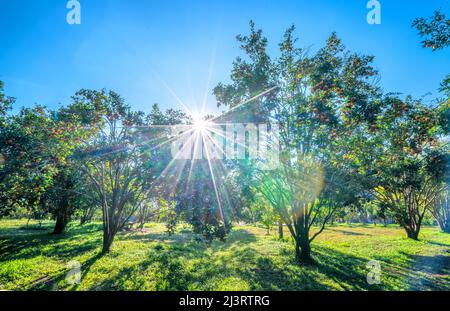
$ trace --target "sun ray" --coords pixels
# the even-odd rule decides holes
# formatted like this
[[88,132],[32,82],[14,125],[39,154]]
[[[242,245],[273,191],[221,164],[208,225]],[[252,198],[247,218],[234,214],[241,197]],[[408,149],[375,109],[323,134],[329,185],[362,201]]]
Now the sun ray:
[[192,113],[191,111],[183,102],[178,96],[169,86],[155,71],[154,73],[155,75],[158,79],[170,93],[175,99],[182,107],[188,115],[192,115]]
[[[214,173],[211,164],[209,153],[207,149],[206,148],[206,153],[207,161],[211,176],[211,181],[212,181],[215,194],[219,210],[221,220],[224,221],[224,215],[223,213],[222,206],[217,188],[217,184],[216,183]],[[204,141],[204,137],[202,134],[202,138]]]
[[[174,157],[173,155],[173,157],[166,167],[163,171],[163,172],[159,175],[164,177],[164,176],[167,172],[171,165],[177,160],[179,160],[179,155],[183,152],[185,152],[182,147],[182,149],[178,150],[178,151]],[[193,138],[193,136],[192,134],[186,142],[186,144],[189,144],[191,139]]]
[[252,101],[257,99],[262,96],[278,88],[278,86],[275,86],[271,88],[256,95],[249,99],[245,100],[242,102],[233,107],[227,111],[218,116],[208,120],[209,121],[213,121],[235,110]]
[[[207,127],[206,129],[218,135],[223,138],[227,141],[228,139],[228,137],[227,137],[221,133],[216,129],[212,127]],[[243,144],[237,141],[237,139],[235,142],[233,138],[233,140],[233,144],[237,144],[239,146],[244,148],[244,149],[246,148],[245,143]],[[234,150],[234,147],[233,148]]]

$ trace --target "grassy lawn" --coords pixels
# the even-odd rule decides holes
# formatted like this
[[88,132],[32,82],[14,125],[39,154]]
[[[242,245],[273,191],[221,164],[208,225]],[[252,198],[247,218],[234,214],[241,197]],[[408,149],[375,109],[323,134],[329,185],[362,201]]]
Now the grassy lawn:
[[[196,240],[188,227],[180,225],[175,235],[167,236],[164,225],[155,223],[147,224],[145,232],[121,233],[116,237],[111,253],[100,256],[102,233],[100,224],[91,224],[83,226],[71,225],[67,233],[59,237],[50,234],[52,223],[44,223],[40,230],[34,223],[27,228],[25,220],[0,220],[0,289],[15,290],[450,290],[450,235],[439,232],[438,228],[424,227],[421,233],[421,242],[407,239],[403,230],[397,227],[365,226],[334,226],[327,229],[313,242],[313,254],[317,264],[312,266],[300,266],[295,263],[293,243],[289,240],[278,240],[275,235],[267,236],[264,229],[251,226],[235,226],[226,243],[215,242],[210,249]],[[71,285],[66,282],[67,264],[72,259],[82,264],[82,282],[78,285]],[[380,261],[382,273],[380,285],[369,285],[365,278],[369,271],[367,264],[371,259]]]

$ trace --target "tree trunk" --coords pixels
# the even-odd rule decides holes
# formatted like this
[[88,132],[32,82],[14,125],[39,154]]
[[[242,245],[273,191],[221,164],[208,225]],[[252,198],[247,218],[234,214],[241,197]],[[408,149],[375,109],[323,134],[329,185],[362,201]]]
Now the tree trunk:
[[55,228],[54,226],[53,234],[60,234],[64,233],[66,227],[68,223],[70,218],[67,212],[67,208],[62,208],[58,213],[56,219]]
[[446,215],[445,215],[441,217],[436,217],[435,215],[435,219],[436,219],[439,226],[442,232],[446,233],[450,233],[450,217],[446,217]]
[[103,244],[102,253],[108,253],[110,250],[110,248],[114,239],[114,235],[111,231],[106,228],[104,228],[103,240]]
[[111,214],[114,214],[110,211],[109,210],[110,214],[104,214],[103,233],[103,245],[102,252],[104,253],[108,253],[112,244],[116,234],[124,224],[120,222],[121,217],[116,215],[116,217],[112,217]]
[[56,222],[53,233],[56,234],[61,234],[65,231],[66,227],[69,222],[72,215],[74,211],[73,206],[71,206],[70,199],[69,190],[73,188],[74,184],[70,176],[63,173],[58,176],[57,175],[57,179],[63,187],[62,192],[58,192],[57,206],[56,215]]
[[445,233],[450,233],[450,222],[448,222],[447,225],[442,228],[442,231]]
[[283,239],[283,223],[284,222],[280,221],[278,223],[278,231],[279,239]]
[[80,226],[81,226],[92,221],[93,216],[95,211],[95,208],[94,207],[90,207],[89,209],[84,211],[80,219]]
[[313,262],[311,255],[311,249],[309,239],[308,237],[300,237],[296,239],[295,251],[296,249],[296,258],[300,263],[304,263],[308,264]]
[[81,216],[79,225],[81,226],[85,224],[86,222],[87,224],[87,219],[83,216]]
[[414,240],[418,240],[418,236],[419,234],[420,228],[416,229],[410,228],[405,228],[407,235],[407,237],[412,239]]

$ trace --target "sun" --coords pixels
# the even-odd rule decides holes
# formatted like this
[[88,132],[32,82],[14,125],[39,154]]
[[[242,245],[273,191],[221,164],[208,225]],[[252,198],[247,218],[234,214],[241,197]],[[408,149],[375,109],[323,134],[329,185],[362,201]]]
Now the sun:
[[209,123],[202,118],[200,117],[196,118],[195,118],[193,123],[193,127],[196,132],[204,132],[206,129],[208,124]]

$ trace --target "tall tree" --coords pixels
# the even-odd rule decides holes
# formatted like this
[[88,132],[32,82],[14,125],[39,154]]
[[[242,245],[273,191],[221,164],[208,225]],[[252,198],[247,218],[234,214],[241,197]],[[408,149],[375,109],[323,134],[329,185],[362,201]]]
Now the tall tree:
[[[3,83],[0,79],[0,136],[2,137],[6,134],[8,122],[7,124],[7,113],[11,108],[14,102],[14,98],[6,96],[3,89]],[[6,175],[6,168],[5,166],[6,156],[0,148],[0,184]]]
[[[450,21],[441,10],[437,10],[432,17],[426,18],[418,18],[414,20],[412,26],[416,28],[419,32],[419,35],[425,39],[422,42],[423,47],[430,48],[434,51],[442,50],[450,46]],[[448,138],[450,126],[450,75],[447,75],[442,82],[441,85],[440,91],[444,93],[447,98],[441,99],[438,109],[438,123],[442,131],[440,139],[448,142]],[[445,181],[447,185],[447,190],[443,192],[433,206],[432,213],[438,222],[441,228],[445,232],[450,232],[450,207],[448,203],[448,187],[449,179]],[[447,158],[449,152],[447,147]],[[449,167],[446,168],[448,174]]]
[[378,117],[370,132],[360,135],[355,135],[352,139],[352,152],[350,156],[359,168],[361,174],[366,176],[367,186],[380,204],[387,207],[400,225],[404,227],[408,237],[417,240],[425,216],[432,206],[439,195],[445,188],[446,163],[448,150],[445,143],[438,139],[439,127],[437,110],[429,107],[408,97],[404,101],[395,96],[389,95],[383,99],[383,110]]
[[[354,195],[350,180],[343,182],[349,175],[344,164],[337,165],[345,152],[345,140],[351,128],[357,127],[360,123],[373,121],[376,111],[376,106],[370,105],[373,98],[379,93],[371,78],[377,75],[371,64],[373,58],[348,52],[335,34],[331,35],[325,46],[312,56],[295,46],[294,27],[288,29],[280,46],[281,57],[270,62],[266,52],[267,41],[251,22],[250,27],[250,35],[237,37],[239,41],[244,43],[241,47],[248,56],[248,61],[244,61],[239,58],[233,63],[232,76],[232,84],[225,86],[221,84],[214,90],[220,104],[233,108],[237,103],[249,101],[254,93],[243,92],[261,84],[264,90],[269,84],[277,88],[271,88],[253,103],[264,107],[265,115],[257,115],[252,119],[261,120],[268,120],[279,125],[281,157],[280,165],[272,171],[255,170],[253,176],[256,181],[252,183],[272,205],[288,228],[295,241],[296,247],[296,257],[303,262],[311,261],[311,250],[310,243],[320,234],[336,208],[348,202],[346,195],[342,195],[340,200],[330,200],[340,194]],[[320,228],[314,235],[310,237],[310,229],[317,224]]]
[[108,91],[81,90],[75,94],[69,110],[84,118],[91,120],[90,130],[95,134],[88,140],[84,141],[84,145],[79,151],[79,157],[83,162],[82,170],[88,177],[96,194],[97,200],[102,209],[103,219],[103,252],[108,252],[118,231],[122,228],[130,216],[134,214],[147,198],[152,189],[152,183],[163,170],[170,160],[162,150],[168,143],[167,129],[151,123],[152,122],[163,122],[166,117],[170,122],[184,115],[177,111],[169,111],[165,117],[160,112],[158,107],[154,105],[152,113],[148,116],[139,111],[134,112],[116,92]]
[[11,210],[18,206],[22,206],[35,214],[50,213],[56,220],[54,233],[58,234],[63,232],[75,209],[74,199],[77,195],[75,194],[76,178],[73,174],[77,171],[71,157],[80,138],[88,134],[77,121],[71,121],[59,118],[57,113],[39,105],[33,108],[24,108],[19,114],[8,117],[0,137],[0,149],[5,159],[2,181],[0,185],[3,189],[1,197],[3,209]]
[[442,231],[446,233],[450,233],[450,189],[447,188],[447,190],[440,194],[440,195],[434,203],[431,209],[431,213],[438,223]]
[[[423,47],[433,49],[431,50],[436,51],[441,50],[450,46],[450,20],[446,16],[441,10],[437,10],[432,17],[426,18],[418,18],[413,21],[412,26],[416,28],[419,32],[419,35],[425,39],[422,42]],[[450,98],[450,75],[447,75],[441,84],[441,91],[445,93]]]
[[432,17],[428,18],[418,18],[413,21],[412,26],[416,28],[419,32],[420,36],[425,37],[421,44],[426,48],[430,48],[434,50],[439,50],[444,48],[450,46],[450,19],[447,19],[444,13],[441,12],[441,10],[437,10]]

